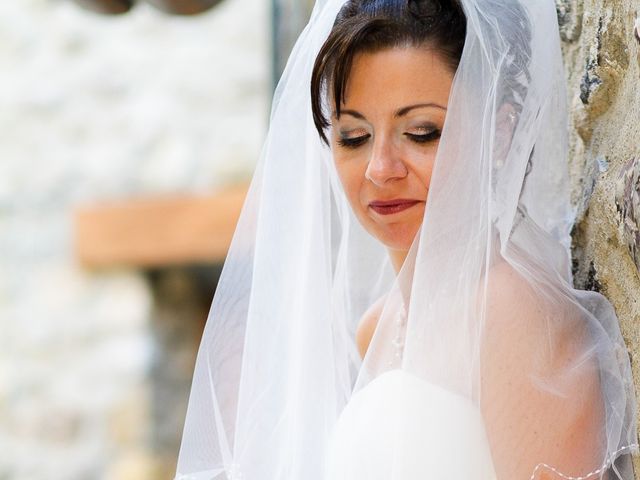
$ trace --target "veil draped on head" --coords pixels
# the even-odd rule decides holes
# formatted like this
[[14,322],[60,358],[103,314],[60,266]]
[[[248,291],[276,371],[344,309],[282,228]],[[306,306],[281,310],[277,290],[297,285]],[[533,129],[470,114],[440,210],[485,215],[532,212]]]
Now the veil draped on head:
[[[309,82],[316,55],[330,31],[344,0],[318,0],[310,21],[296,45],[275,94],[269,133],[223,270],[198,355],[176,478],[180,480],[413,480],[410,463],[419,457],[432,466],[433,478],[465,478],[461,472],[472,471],[476,479],[585,478],[633,479],[630,453],[637,450],[634,392],[628,356],[612,306],[598,293],[575,290],[572,285],[569,232],[574,218],[568,194],[566,93],[556,13],[553,0],[460,0],[468,23],[463,55],[453,81],[445,122],[436,157],[423,224],[400,273],[395,274],[384,246],[364,231],[351,210],[336,173],[330,150],[321,143],[312,118]],[[375,302],[382,302],[380,317],[365,357],[361,360],[354,338],[359,320]],[[475,468],[480,442],[486,445],[491,464],[485,478]],[[396,371],[407,375],[398,383],[380,381]],[[384,408],[374,409],[377,394]],[[408,435],[413,424],[423,425]]]

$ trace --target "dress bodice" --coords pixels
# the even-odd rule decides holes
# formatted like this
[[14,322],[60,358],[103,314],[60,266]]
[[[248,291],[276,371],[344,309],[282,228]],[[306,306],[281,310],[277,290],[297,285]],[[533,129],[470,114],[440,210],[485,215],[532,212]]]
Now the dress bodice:
[[470,400],[421,379],[414,375],[401,370],[392,370],[381,375],[353,395],[341,414],[332,432],[327,467],[327,480],[423,480],[436,479],[459,480],[495,480],[495,474],[483,421],[479,409]]

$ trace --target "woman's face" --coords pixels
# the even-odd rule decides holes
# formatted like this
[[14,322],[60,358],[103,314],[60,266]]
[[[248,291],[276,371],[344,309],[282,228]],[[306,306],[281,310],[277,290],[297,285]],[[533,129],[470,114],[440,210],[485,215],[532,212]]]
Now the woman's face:
[[422,222],[435,157],[446,114],[453,73],[437,54],[428,48],[398,47],[371,53],[363,53],[355,56],[345,91],[345,99],[339,120],[334,114],[332,119],[331,146],[337,170],[352,209],[366,230],[390,249],[407,252]]

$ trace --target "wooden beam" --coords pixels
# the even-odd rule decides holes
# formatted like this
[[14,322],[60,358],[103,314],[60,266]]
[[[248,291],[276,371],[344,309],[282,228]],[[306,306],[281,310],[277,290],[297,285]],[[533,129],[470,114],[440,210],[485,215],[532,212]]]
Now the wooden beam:
[[84,266],[95,268],[122,266],[146,268],[180,264],[215,263],[222,262],[225,258],[248,187],[244,186],[226,190],[214,195],[131,200],[113,204],[79,208],[74,215],[76,256]]

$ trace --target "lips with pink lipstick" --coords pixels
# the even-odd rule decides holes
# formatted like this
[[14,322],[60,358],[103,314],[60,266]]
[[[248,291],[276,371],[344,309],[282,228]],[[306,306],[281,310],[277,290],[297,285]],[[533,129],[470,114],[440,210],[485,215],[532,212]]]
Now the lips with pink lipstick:
[[389,215],[401,212],[421,202],[419,200],[411,199],[393,199],[391,200],[376,200],[369,203],[369,207],[377,213],[383,215]]

